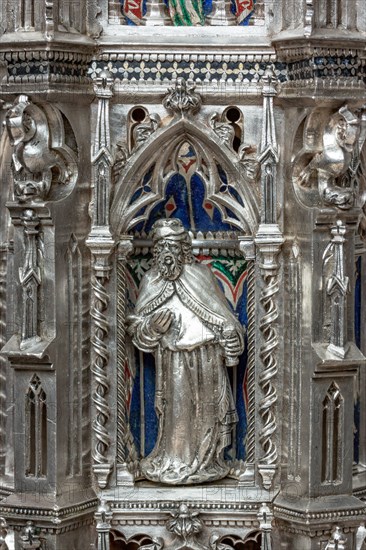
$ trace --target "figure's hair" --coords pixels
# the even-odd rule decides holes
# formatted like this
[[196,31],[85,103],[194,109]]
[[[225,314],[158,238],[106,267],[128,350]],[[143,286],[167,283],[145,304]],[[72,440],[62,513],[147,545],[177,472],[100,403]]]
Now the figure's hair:
[[[189,264],[193,263],[194,259],[192,252],[191,242],[189,236],[187,240],[182,240],[176,241],[181,244],[182,248],[183,264]],[[160,241],[165,239],[161,239],[155,243],[153,248],[154,258],[154,265],[158,264],[157,263],[158,251],[158,246]]]

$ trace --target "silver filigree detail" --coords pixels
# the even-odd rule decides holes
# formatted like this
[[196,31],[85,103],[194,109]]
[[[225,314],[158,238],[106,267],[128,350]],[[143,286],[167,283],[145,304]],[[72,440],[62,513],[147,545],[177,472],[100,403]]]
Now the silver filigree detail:
[[364,542],[366,541],[366,533],[365,522],[363,522],[359,527],[356,534],[356,545],[355,550],[362,550]]
[[189,84],[183,78],[179,77],[176,81],[174,87],[168,88],[168,93],[163,102],[164,107],[170,112],[182,116],[193,114],[200,109],[202,102],[201,96],[197,93],[194,93],[195,85]]

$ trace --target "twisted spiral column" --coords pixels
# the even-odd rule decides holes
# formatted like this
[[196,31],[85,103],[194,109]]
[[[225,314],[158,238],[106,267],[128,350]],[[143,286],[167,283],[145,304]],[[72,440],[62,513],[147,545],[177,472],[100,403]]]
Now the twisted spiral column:
[[272,485],[277,466],[278,454],[276,441],[277,435],[276,405],[277,401],[276,379],[278,372],[278,352],[279,342],[277,326],[278,315],[277,296],[279,292],[279,266],[277,262],[277,257],[284,240],[278,226],[274,224],[265,224],[260,226],[256,239],[260,257],[259,267],[261,276],[259,290],[259,299],[262,309],[259,321],[260,340],[259,351],[260,367],[258,377],[258,384],[261,396],[258,406],[258,411],[261,421],[261,427],[258,435],[260,450],[258,470],[262,478],[262,482],[265,489],[269,489]]
[[262,275],[265,285],[261,292],[260,302],[263,306],[264,314],[260,321],[259,326],[262,336],[263,342],[260,348],[259,354],[263,365],[263,369],[259,376],[259,385],[262,391],[263,396],[259,404],[259,413],[262,419],[262,427],[259,434],[259,439],[263,452],[260,460],[261,464],[271,465],[277,462],[278,455],[276,445],[274,442],[273,437],[277,429],[276,418],[273,409],[277,401],[277,393],[273,382],[278,372],[276,353],[276,349],[278,346],[278,334],[274,324],[278,317],[278,312],[275,297],[279,290],[277,274],[271,273],[266,273]]
[[127,421],[126,406],[128,394],[126,375],[126,356],[125,333],[125,295],[126,291],[125,262],[119,257],[117,267],[118,290],[117,303],[117,392],[118,397],[117,404],[117,459],[118,463],[125,463],[127,459],[125,440],[125,436],[127,432]]
[[109,405],[106,397],[109,391],[109,384],[106,369],[109,359],[109,353],[105,341],[109,333],[109,323],[104,313],[107,308],[109,300],[105,287],[106,277],[101,277],[93,276],[92,285],[93,297],[94,299],[91,311],[91,315],[93,322],[93,335],[91,340],[94,357],[91,369],[94,376],[96,387],[92,397],[96,412],[96,417],[93,423],[93,429],[96,439],[93,451],[93,458],[95,463],[102,464],[106,462],[108,451],[111,441],[107,428],[108,420],[110,416]]
[[247,379],[248,397],[248,425],[246,437],[246,459],[248,463],[254,463],[255,457],[255,265],[254,261],[250,261],[248,268],[248,293],[247,297],[248,309],[248,328],[247,332],[248,352],[248,363],[247,367],[248,371]]

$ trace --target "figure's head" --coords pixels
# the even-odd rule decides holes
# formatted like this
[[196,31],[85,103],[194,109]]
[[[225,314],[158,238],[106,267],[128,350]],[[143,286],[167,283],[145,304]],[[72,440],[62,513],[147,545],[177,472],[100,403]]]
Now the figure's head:
[[153,225],[152,235],[154,246],[154,255],[156,264],[161,275],[166,279],[173,280],[179,277],[182,270],[183,264],[192,262],[191,241],[188,233],[183,226],[180,220],[176,219],[163,219],[158,221]]

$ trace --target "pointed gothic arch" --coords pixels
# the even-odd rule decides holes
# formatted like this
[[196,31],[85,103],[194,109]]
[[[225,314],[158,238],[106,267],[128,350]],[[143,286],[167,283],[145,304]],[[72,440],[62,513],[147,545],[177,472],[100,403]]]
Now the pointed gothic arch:
[[[164,170],[175,149],[184,141],[190,142],[202,157],[207,165],[208,175],[206,179],[206,198],[212,202],[219,210],[224,221],[232,224],[245,233],[253,235],[259,219],[259,209],[257,200],[253,190],[243,174],[244,170],[237,155],[223,144],[213,131],[184,118],[180,118],[177,122],[173,122],[168,128],[156,131],[130,158],[127,162],[123,173],[117,181],[116,187],[111,207],[111,226],[116,235],[126,233],[139,222],[147,218],[154,205],[163,198],[167,180]],[[241,197],[240,202],[232,196],[220,192],[220,183],[217,166],[221,166],[228,176],[229,183]],[[151,185],[151,192],[143,194],[138,200],[132,202],[132,197],[138,188],[143,176],[153,167],[153,175]],[[235,216],[228,215],[228,208]]]

